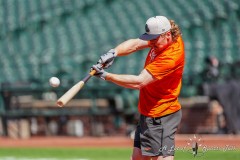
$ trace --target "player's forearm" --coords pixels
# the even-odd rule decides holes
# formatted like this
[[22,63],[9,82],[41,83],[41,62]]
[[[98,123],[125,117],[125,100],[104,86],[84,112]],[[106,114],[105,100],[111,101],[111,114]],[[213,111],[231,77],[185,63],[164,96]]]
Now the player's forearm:
[[148,45],[147,41],[143,41],[139,39],[130,39],[118,45],[115,49],[115,50],[117,54],[117,56],[123,56],[128,55],[134,52],[148,47]]
[[143,86],[140,80],[139,81],[139,77],[134,75],[122,75],[110,73],[108,73],[106,77],[106,80],[114,83],[118,85],[126,88],[135,89],[139,89]]

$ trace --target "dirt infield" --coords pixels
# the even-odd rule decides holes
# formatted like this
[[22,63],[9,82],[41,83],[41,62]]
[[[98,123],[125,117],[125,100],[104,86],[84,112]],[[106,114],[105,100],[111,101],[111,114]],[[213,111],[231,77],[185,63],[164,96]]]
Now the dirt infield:
[[[34,137],[27,139],[14,139],[2,137],[0,137],[0,147],[132,147],[133,141],[133,140],[128,137],[84,137],[80,138],[72,137],[63,137],[59,136],[61,137]],[[176,146],[179,147],[183,147],[187,146],[187,143],[195,139],[200,140],[200,143],[204,143],[204,145],[215,147],[223,147],[228,146],[233,147],[236,149],[240,149],[240,135],[236,136],[230,135],[202,135],[198,136],[197,134],[194,139],[194,135],[177,135],[176,138]]]

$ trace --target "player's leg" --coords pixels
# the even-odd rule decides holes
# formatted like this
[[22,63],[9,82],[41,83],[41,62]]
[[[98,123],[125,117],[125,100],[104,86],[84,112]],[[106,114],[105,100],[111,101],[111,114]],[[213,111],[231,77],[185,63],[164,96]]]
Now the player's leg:
[[175,149],[175,135],[179,124],[181,120],[182,115],[182,111],[181,110],[179,111],[174,113],[163,117],[162,116],[161,121],[163,125],[163,136],[162,145],[165,146],[166,149],[163,149],[162,152],[163,156],[163,160],[172,160],[174,159]]
[[160,156],[157,156],[159,157],[153,157],[152,160],[174,160],[174,156],[170,156],[162,158],[164,157]]
[[[182,115],[181,110],[177,112],[163,117],[157,118],[146,117],[142,115],[141,114],[139,126],[138,124],[135,134],[134,143],[134,148],[132,158],[132,160],[172,160],[174,159],[175,143],[175,134],[178,126],[181,120]],[[148,155],[149,156],[144,156],[144,155]],[[159,155],[160,156],[155,156],[155,155]]]
[[131,160],[151,160],[152,157],[142,155],[141,147],[140,136],[140,125],[137,125],[134,138],[134,146],[132,154]]
[[134,147],[133,150],[131,160],[141,160],[142,159],[142,155],[141,150],[140,148]]
[[140,145],[140,127],[138,124],[135,131],[134,142],[134,146],[132,154],[131,160],[142,160],[141,143]]
[[132,155],[131,160],[172,160],[175,158],[172,156],[167,157],[163,158],[162,156],[155,157],[143,156],[140,148],[135,147],[134,146]]
[[140,120],[140,143],[142,154],[143,155],[150,157],[152,158],[150,159],[155,159],[159,156],[160,160],[162,155],[162,151],[163,145],[162,147],[163,131],[163,127],[161,123],[161,119],[159,118],[154,118],[141,115]]
[[[174,158],[174,150],[175,142],[174,144],[175,138],[174,140],[176,130],[179,123],[181,119],[181,111],[179,111],[179,112],[159,118],[155,118],[147,117],[141,115],[140,120],[135,132],[134,143],[134,147],[132,155],[132,160],[173,160]],[[154,155],[160,155],[155,157]],[[162,156],[163,154],[164,158]]]
[[174,156],[169,156],[164,158],[162,159],[164,160],[174,160]]

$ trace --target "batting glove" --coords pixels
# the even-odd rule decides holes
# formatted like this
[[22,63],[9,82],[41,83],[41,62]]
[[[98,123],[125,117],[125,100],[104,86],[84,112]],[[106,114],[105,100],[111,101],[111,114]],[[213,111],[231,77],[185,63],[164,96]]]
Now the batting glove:
[[106,79],[107,72],[103,70],[105,69],[102,68],[102,66],[99,62],[98,64],[92,66],[92,69],[96,70],[96,73],[93,75],[104,80]]
[[110,50],[106,53],[100,56],[100,60],[99,58],[98,63],[102,64],[104,69],[106,69],[110,67],[113,63],[116,56],[117,56],[115,51],[116,50],[112,49]]

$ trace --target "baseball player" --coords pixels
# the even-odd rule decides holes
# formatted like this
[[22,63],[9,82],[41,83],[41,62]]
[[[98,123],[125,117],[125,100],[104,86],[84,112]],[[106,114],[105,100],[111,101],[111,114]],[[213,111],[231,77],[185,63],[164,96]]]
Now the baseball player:
[[[178,97],[180,93],[184,64],[184,44],[181,35],[180,27],[172,20],[168,20],[165,16],[156,16],[148,19],[145,26],[146,33],[135,39],[130,39],[120,44],[114,49],[112,49],[105,54],[101,56],[97,64],[91,67],[97,71],[95,75],[105,80],[127,88],[139,90],[139,98],[138,109],[140,113],[139,123],[136,128],[133,151],[132,156],[132,160],[163,160],[174,160],[175,135],[176,131],[182,117],[181,106],[178,100]],[[104,70],[112,65],[115,57],[125,56],[146,48],[150,48],[143,69],[139,75],[132,75],[108,73]]]

